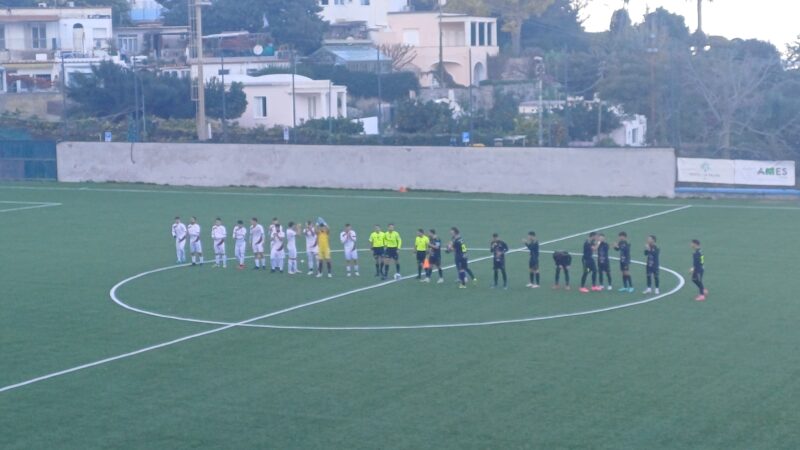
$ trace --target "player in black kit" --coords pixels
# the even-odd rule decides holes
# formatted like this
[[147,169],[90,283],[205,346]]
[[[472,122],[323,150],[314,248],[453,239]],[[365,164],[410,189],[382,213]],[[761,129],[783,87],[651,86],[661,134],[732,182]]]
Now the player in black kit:
[[435,229],[430,229],[428,234],[429,240],[429,254],[428,258],[429,262],[429,266],[426,270],[426,276],[429,281],[432,275],[434,266],[438,269],[439,280],[436,282],[440,284],[444,282],[443,275],[443,271],[441,265],[441,258],[442,244],[441,240],[437,235]]
[[524,244],[530,252],[529,267],[529,282],[525,287],[534,288],[539,288],[540,284],[539,259],[539,243],[535,232],[531,231],[528,234],[527,239],[523,240]]
[[631,247],[629,242],[627,233],[623,231],[618,234],[618,241],[613,248],[619,252],[620,268],[622,273],[623,287],[619,289],[619,292],[624,292],[633,293],[634,289],[631,274],[630,276]]
[[589,291],[591,290],[585,287],[588,276],[591,274],[591,280],[592,284],[591,291],[597,291],[602,289],[597,286],[597,266],[594,257],[594,253],[596,249],[597,232],[590,232],[588,239],[584,242],[582,258],[583,272],[581,280],[581,285],[580,292],[585,293],[591,292]]
[[566,290],[570,290],[570,283],[569,270],[572,260],[572,256],[566,251],[557,251],[552,254],[556,267],[555,278],[555,282],[553,289],[560,289],[560,276],[562,269],[564,273],[565,287]]
[[599,287],[602,289],[604,282],[604,274],[607,280],[607,290],[612,290],[612,277],[610,271],[609,246],[603,233],[599,233],[598,236],[597,253],[598,261],[599,283]]
[[705,301],[708,294],[708,290],[705,287],[703,279],[704,273],[704,256],[701,247],[700,241],[696,239],[691,241],[691,246],[693,250],[692,280],[699,290],[699,295],[694,299],[697,301]]
[[498,273],[502,274],[503,282],[503,288],[508,289],[507,274],[505,263],[505,256],[509,249],[508,245],[504,241],[500,239],[498,233],[493,233],[492,240],[490,243],[490,251],[493,256],[493,271],[494,283],[492,288],[498,288]]
[[645,253],[646,259],[647,289],[642,293],[647,294],[653,293],[660,294],[660,280],[659,276],[660,266],[660,250],[656,244],[657,239],[655,235],[651,235],[647,237]]

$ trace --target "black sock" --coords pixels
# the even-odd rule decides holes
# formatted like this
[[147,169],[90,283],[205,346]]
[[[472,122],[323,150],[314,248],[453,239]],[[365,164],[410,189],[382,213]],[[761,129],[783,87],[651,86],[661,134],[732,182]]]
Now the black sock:
[[581,278],[581,286],[582,288],[585,287],[586,281],[589,275],[589,272],[585,270]]
[[607,272],[607,279],[609,287],[611,284],[612,286],[612,278],[610,272]]
[[652,276],[651,274],[647,274],[647,287],[650,288],[652,287]]
[[660,286],[660,278],[658,274],[654,275],[655,285],[655,286],[657,290]]
[[418,264],[418,278],[421,278],[422,272],[423,268],[422,270],[422,264]]
[[540,274],[541,273],[537,272],[535,274],[535,284],[538,285],[540,284]]
[[380,275],[380,265],[381,264],[377,263],[375,265],[376,270],[376,274]]
[[555,277],[555,284],[558,285],[560,281],[560,277],[561,269],[560,267],[557,267]]
[[396,273],[400,274],[400,264],[398,263],[395,264],[396,269]]
[[599,274],[599,281],[601,285],[603,284],[604,280],[604,273],[602,270]]
[[564,271],[565,286],[569,286],[570,282],[570,278],[569,269],[565,268]]
[[529,275],[530,283],[533,284],[534,284],[534,274],[531,272]]
[[466,268],[466,272],[469,276],[470,278],[474,280],[476,278],[471,270],[472,269]]
[[507,273],[505,268],[504,268],[500,270],[502,270],[502,276],[504,284],[504,286],[507,286]]
[[328,274],[330,274],[332,270],[332,265],[330,261],[328,261],[326,262]]
[[438,270],[439,278],[443,278],[443,271],[441,267],[438,267]]
[[593,272],[592,273],[592,286],[596,286],[597,284],[597,272],[595,271]]
[[493,273],[494,285],[496,286],[498,282],[498,269],[494,269]]

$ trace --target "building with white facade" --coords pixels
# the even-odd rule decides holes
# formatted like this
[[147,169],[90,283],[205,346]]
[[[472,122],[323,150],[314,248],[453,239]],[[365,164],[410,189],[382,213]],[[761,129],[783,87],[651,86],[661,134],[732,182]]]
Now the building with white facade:
[[276,126],[292,126],[295,122],[299,125],[308,120],[332,117],[337,118],[347,118],[347,87],[333,84],[330,80],[315,80],[299,75],[294,75],[294,88],[291,74],[273,74],[258,77],[242,76],[226,76],[225,81],[226,85],[236,82],[243,84],[247,102],[247,108],[243,115],[237,120],[240,126],[250,128],[261,126],[269,128]]
[[421,86],[426,87],[435,85],[441,44],[443,64],[446,71],[456,84],[465,86],[478,83],[487,78],[488,57],[500,54],[497,39],[497,19],[490,17],[483,17],[452,13],[424,12],[399,12],[388,14],[388,29],[375,34],[377,42],[382,45],[400,44],[414,46],[415,56],[411,64],[419,73]]
[[322,9],[320,14],[323,19],[330,23],[365,22],[368,29],[380,31],[386,29],[388,25],[388,14],[392,12],[399,12],[408,11],[410,8],[407,0],[319,0],[319,4]]
[[90,71],[90,66],[106,59],[113,59],[109,52],[113,30],[111,8],[68,7],[64,8],[12,8],[0,9],[0,76],[3,92],[21,92],[50,90],[61,75],[61,61],[64,61],[67,82],[71,73]]

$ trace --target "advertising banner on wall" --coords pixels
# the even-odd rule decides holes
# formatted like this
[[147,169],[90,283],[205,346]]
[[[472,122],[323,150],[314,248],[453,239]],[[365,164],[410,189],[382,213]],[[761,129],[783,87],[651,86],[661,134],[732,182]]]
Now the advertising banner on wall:
[[795,161],[762,161],[740,160],[734,160],[735,180],[735,184],[766,186],[793,186],[796,184],[795,171]]
[[678,174],[678,182],[722,184],[735,184],[735,177],[734,162],[730,160],[697,158],[677,158]]
[[678,182],[741,185],[768,186],[795,186],[795,161],[771,161],[733,160],[694,158],[677,158]]

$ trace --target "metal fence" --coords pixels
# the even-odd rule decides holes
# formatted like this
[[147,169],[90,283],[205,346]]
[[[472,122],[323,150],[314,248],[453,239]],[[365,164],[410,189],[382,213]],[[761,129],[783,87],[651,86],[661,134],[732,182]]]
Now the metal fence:
[[0,180],[57,180],[56,142],[52,141],[45,141],[22,140],[18,141],[0,141]]

